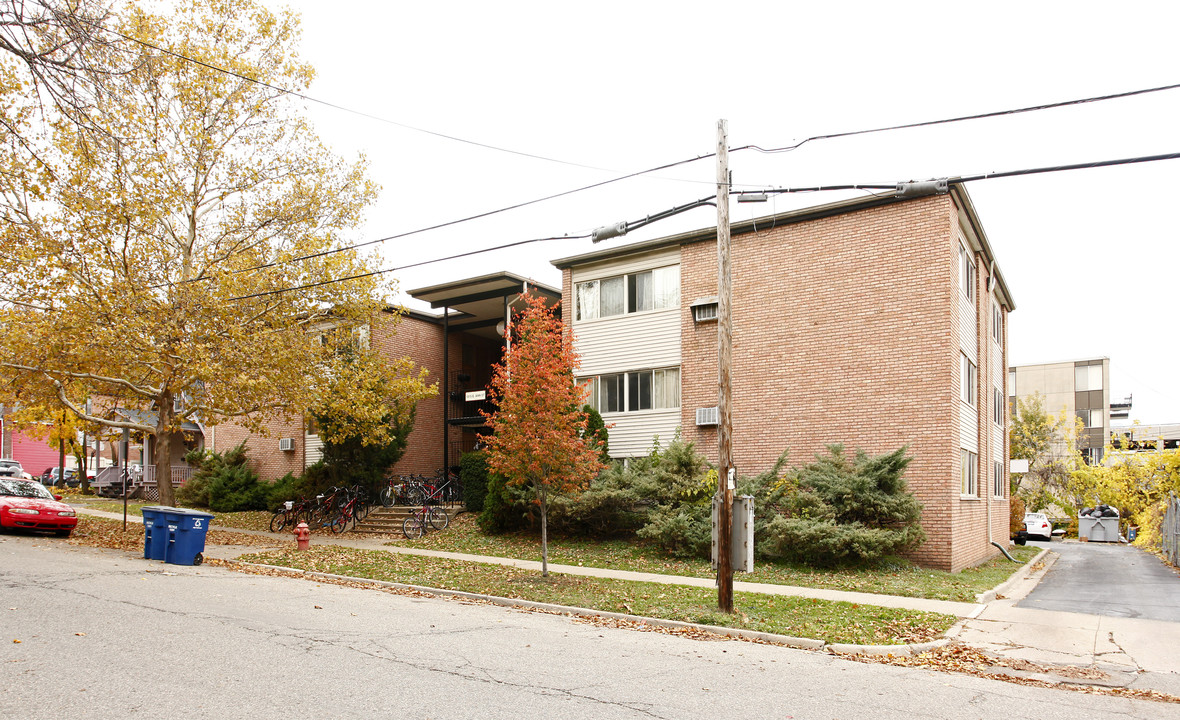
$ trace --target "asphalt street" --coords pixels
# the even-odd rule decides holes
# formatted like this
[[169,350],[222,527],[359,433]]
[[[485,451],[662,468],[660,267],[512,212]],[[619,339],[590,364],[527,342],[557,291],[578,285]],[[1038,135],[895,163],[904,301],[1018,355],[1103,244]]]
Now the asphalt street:
[[1154,556],[1129,545],[1113,543],[1087,543],[1054,541],[1029,543],[1049,548],[1060,555],[1038,586],[1016,606],[1022,607],[1120,617],[1180,622],[1180,575]]
[[827,654],[740,642],[711,642],[583,624],[562,616],[522,612],[499,607],[338,586],[306,580],[252,575],[209,566],[183,567],[147,561],[133,553],[75,547],[49,538],[0,536],[1,718],[120,718],[139,715],[197,718],[310,717],[537,718],[970,718],[1033,717],[1048,720],[1083,717],[1180,718],[1180,706],[1022,686],[969,676],[846,661]]

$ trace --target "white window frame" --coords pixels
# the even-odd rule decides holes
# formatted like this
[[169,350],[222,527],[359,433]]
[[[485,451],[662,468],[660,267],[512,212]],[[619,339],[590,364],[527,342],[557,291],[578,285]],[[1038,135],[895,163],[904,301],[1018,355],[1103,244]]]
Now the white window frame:
[[1006,488],[1007,484],[1003,470],[1003,464],[1000,460],[993,463],[993,497],[999,499],[1006,497]]
[[[575,322],[678,308],[680,304],[680,264],[674,264],[640,271],[579,282],[574,284]],[[602,284],[618,280],[622,287],[621,309],[604,313],[603,306]],[[637,286],[640,276],[650,275],[649,288],[650,308],[633,308],[639,301]]]
[[978,455],[975,453],[964,448],[961,448],[961,497],[978,498],[978,480],[977,476],[978,470]]
[[1002,313],[998,303],[993,302],[992,335],[994,340],[997,344],[1002,342]]
[[[611,414],[638,413],[679,409],[681,400],[680,368],[677,366],[645,369],[577,378],[577,383],[588,385],[589,391],[586,403],[603,415]],[[604,378],[621,378],[621,392],[618,397],[620,410],[604,410],[601,395]],[[631,409],[639,403],[639,398],[633,398],[632,386],[640,384],[639,375],[651,374],[651,407]],[[676,375],[672,392],[668,393],[668,376],[673,373]]]
[[996,425],[1002,427],[1004,426],[1004,410],[1006,406],[1002,391],[998,388],[994,388],[993,397],[993,420]]
[[959,277],[965,298],[974,299],[975,295],[975,275],[976,271],[973,253],[968,250],[966,246],[960,243],[959,270]]
[[960,399],[971,406],[975,406],[977,402],[977,392],[978,372],[977,367],[968,357],[965,353],[961,353],[961,390]]

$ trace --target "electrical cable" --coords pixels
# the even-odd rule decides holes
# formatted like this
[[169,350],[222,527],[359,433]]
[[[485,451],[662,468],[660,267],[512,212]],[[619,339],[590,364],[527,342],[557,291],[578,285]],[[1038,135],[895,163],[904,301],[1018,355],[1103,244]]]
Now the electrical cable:
[[230,302],[267,296],[299,290],[308,289],[351,280],[360,279],[435,263],[467,257],[503,249],[535,243],[558,240],[589,239],[589,234],[581,235],[568,235],[537,238],[513,242],[466,252],[444,257],[431,259],[405,265],[377,270],[365,273],[287,288],[283,288],[228,298],[225,302]]
[[[434,263],[466,257],[527,244],[557,240],[590,238],[593,234],[555,236],[519,241],[397,267],[393,267],[356,275],[297,286],[229,298],[227,302],[249,299],[322,286],[355,279],[359,279]],[[1180,159],[1180,152],[1128,158],[998,172],[948,178],[946,183],[955,185],[981,180],[1030,175]],[[873,183],[869,184],[848,184],[762,190],[758,193],[773,194],[815,192],[841,190],[898,190],[899,183]],[[704,198],[624,224],[628,231],[700,206],[714,204],[713,198]],[[883,193],[877,197],[887,196]]]
[[160,47],[154,44],[96,24],[92,24],[95,28],[109,33],[128,41],[184,61],[198,65],[283,94],[326,107],[416,132],[456,142],[499,152],[575,167],[600,171],[611,171],[604,168],[549,157],[475,141],[399,122],[327,101],[299,92],[280,87],[259,79],[250,77],[237,72]]
[[741,150],[752,149],[769,154],[792,151],[813,140],[833,139],[859,135],[914,128],[1011,115],[1117,99],[1176,89],[1180,88],[1180,83],[1080,99],[1030,106],[1014,109],[982,113],[930,121],[926,121],[869,129],[811,136],[793,145],[776,148],[763,148],[756,145],[748,145],[729,150],[733,152]]
[[[984,173],[967,176],[956,176],[947,178],[947,184],[954,185],[982,180],[1042,174],[1048,173],[1136,164],[1159,161],[1180,159],[1180,152],[1109,160],[1060,165],[999,172]],[[773,188],[754,191],[739,191],[732,194],[736,197],[747,194],[756,195],[768,195],[845,190],[897,190],[899,183],[869,183],[865,184],[847,184],[791,188]]]

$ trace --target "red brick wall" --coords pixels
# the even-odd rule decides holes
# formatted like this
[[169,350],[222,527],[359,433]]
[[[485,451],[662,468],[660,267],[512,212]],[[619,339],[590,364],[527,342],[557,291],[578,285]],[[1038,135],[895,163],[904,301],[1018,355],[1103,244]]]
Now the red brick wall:
[[[289,472],[298,475],[302,473],[304,465],[304,444],[303,419],[299,417],[288,418],[274,417],[266,423],[269,430],[269,436],[253,432],[236,423],[228,422],[206,430],[206,448],[221,454],[246,440],[248,464],[263,480],[273,480],[281,477]],[[279,438],[294,438],[294,451],[279,451]]]
[[[927,542],[912,557],[933,568],[960,569],[982,552],[961,547],[959,540],[981,523],[973,512],[959,512],[958,389],[955,210],[948,196],[888,205],[733,237],[733,430],[735,463],[741,475],[763,471],[786,449],[792,465],[808,463],[830,443],[843,443],[848,452],[886,453],[906,444],[913,459],[906,473],[910,489],[922,503]],[[688,304],[698,298],[716,294],[716,242],[699,242],[682,247],[682,433],[716,461],[716,429],[695,427],[695,408],[716,405],[716,322],[694,324]]]

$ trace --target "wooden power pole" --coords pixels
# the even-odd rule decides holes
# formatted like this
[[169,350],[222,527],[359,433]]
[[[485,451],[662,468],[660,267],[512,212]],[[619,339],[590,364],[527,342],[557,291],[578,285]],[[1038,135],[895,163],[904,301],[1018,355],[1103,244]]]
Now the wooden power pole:
[[718,607],[722,612],[733,613],[732,512],[734,487],[731,428],[731,375],[732,339],[729,186],[727,121],[723,119],[718,121],[717,158],[717,203],[718,301],[718,437],[719,447],[718,492],[719,496],[717,558]]

